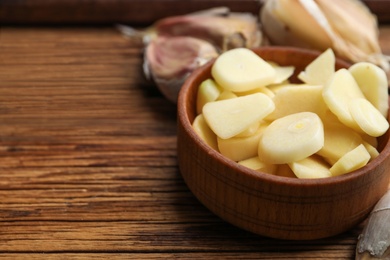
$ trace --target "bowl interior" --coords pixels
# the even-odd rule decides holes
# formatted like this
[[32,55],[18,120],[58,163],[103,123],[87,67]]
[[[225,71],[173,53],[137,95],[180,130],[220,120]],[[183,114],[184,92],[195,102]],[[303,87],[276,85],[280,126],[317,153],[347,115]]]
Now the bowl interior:
[[[390,136],[388,131],[383,135],[378,138],[378,150],[381,155],[367,165],[367,166],[357,170],[352,174],[347,174],[335,177],[318,179],[301,179],[282,177],[251,170],[241,166],[212,149],[202,140],[198,136],[192,129],[191,125],[197,115],[196,110],[196,100],[198,87],[203,80],[211,77],[211,69],[214,59],[201,68],[194,72],[183,86],[179,99],[178,106],[183,108],[181,110],[183,116],[186,117],[185,127],[188,128],[195,141],[210,153],[212,157],[232,167],[237,167],[246,174],[260,176],[278,182],[282,181],[294,185],[305,185],[330,184],[335,182],[346,181],[359,175],[364,173],[367,169],[380,163],[385,158],[389,156],[390,150],[389,140]],[[253,51],[265,60],[275,62],[282,66],[289,66],[293,65],[295,68],[294,73],[290,78],[291,83],[297,83],[301,82],[297,77],[298,73],[302,70],[321,53],[317,51],[292,47],[273,47],[264,47],[253,49]],[[348,68],[351,64],[337,57],[336,62],[336,70],[342,68]],[[387,118],[390,122],[390,113]],[[383,150],[388,146],[386,151]]]

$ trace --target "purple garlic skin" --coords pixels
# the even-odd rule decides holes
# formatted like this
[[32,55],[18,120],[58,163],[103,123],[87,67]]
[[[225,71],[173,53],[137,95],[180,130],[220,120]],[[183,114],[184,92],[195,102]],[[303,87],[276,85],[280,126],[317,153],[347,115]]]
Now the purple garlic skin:
[[148,45],[145,52],[144,67],[144,72],[146,76],[154,81],[158,88],[169,101],[176,103],[179,92],[183,83],[190,73],[210,60],[218,56],[218,53],[214,46],[208,42],[197,38],[183,36],[173,37],[165,37],[161,36],[153,39]]
[[225,15],[208,15],[205,13],[201,15],[190,15],[169,17],[161,20],[155,24],[155,27],[157,35],[174,37],[172,36],[189,36],[205,40],[212,44],[221,52],[234,48],[244,47],[251,48],[260,46],[261,42],[261,35],[257,19],[252,15],[248,13],[229,13]]

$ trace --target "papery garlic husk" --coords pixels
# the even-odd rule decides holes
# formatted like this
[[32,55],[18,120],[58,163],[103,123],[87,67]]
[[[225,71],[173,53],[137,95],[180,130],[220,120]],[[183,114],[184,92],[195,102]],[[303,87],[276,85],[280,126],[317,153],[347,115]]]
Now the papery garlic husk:
[[379,44],[379,33],[377,20],[375,15],[359,0],[265,0],[262,8],[260,12],[260,18],[263,30],[271,43],[277,45],[286,45],[317,49],[323,51],[328,48],[332,48],[338,56],[353,62],[367,61],[375,64],[387,71],[389,70],[389,64],[388,57],[383,55]]
[[390,189],[379,201],[371,212],[365,227],[364,228],[358,239],[358,243],[356,249],[356,258],[354,258],[358,260],[373,259],[390,259]]
[[197,38],[181,36],[175,37],[166,37],[160,36],[153,39],[148,45],[145,51],[144,66],[144,72],[147,77],[148,78],[154,81],[158,88],[167,99],[176,104],[179,91],[183,83],[190,73],[210,60],[218,56],[218,53],[214,46],[208,42]]

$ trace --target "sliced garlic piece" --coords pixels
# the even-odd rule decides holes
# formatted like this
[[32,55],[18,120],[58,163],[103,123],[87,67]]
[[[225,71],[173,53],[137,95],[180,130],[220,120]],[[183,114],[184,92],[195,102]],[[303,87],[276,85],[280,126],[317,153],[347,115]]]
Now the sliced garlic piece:
[[251,169],[271,174],[275,174],[276,170],[277,170],[277,166],[272,164],[268,164],[264,162],[262,162],[257,156],[255,157],[254,157],[240,161],[237,163]]
[[246,130],[256,122],[258,122],[274,110],[275,107],[273,101],[267,96],[261,93],[257,93],[251,95],[229,99],[211,102],[206,103],[203,108],[203,114],[209,126],[217,136],[223,139],[228,139]]
[[348,173],[358,169],[361,168],[367,164],[371,157],[370,156],[369,152],[368,152],[363,144],[361,144],[355,148],[344,155],[330,168],[330,171],[332,176],[336,176]]
[[371,157],[371,160],[379,156],[379,151],[373,146],[367,142],[364,142],[363,140],[363,144],[366,149],[369,153]]
[[343,124],[336,118],[330,113],[321,118],[324,126],[324,146],[316,153],[324,158],[331,164],[333,164],[339,160],[342,156],[352,150],[363,142],[363,140],[361,136],[353,130]]
[[199,114],[194,120],[192,126],[201,139],[207,143],[213,149],[218,151],[217,137],[207,124],[202,114]]
[[242,92],[251,90],[262,87],[274,82],[276,76],[276,72],[274,68],[251,50],[244,48],[238,48],[222,53],[216,60],[212,67],[211,73],[216,82],[224,89],[236,92]]
[[220,95],[222,91],[221,87],[212,79],[206,79],[200,84],[198,89],[197,96],[196,108],[197,114],[201,114],[202,113],[202,109],[205,104],[209,102],[217,100]]
[[275,120],[264,130],[259,143],[258,150],[259,158],[264,161],[274,164],[283,164],[301,160],[315,153],[323,147],[324,143],[324,133],[322,121],[317,114],[310,112],[300,112],[283,117]]
[[348,105],[351,100],[358,98],[364,98],[363,94],[350,72],[346,69],[341,69],[336,72],[323,88],[323,97],[325,102],[328,106],[331,111],[336,115],[341,122],[357,131],[361,132],[361,130],[352,116]]
[[289,79],[291,75],[293,75],[295,68],[294,66],[280,66],[272,64],[271,64],[274,68],[276,72],[276,74],[274,82],[271,83],[274,84],[280,84],[284,82]]
[[308,84],[320,85],[324,85],[332,76],[335,72],[335,56],[333,51],[329,48],[321,54],[308,65],[306,67],[304,71],[302,71],[298,74],[298,78],[304,82]]
[[257,156],[258,144],[262,133],[262,129],[258,128],[258,130],[252,135],[244,137],[232,137],[227,139],[217,138],[218,148],[221,154],[230,159],[234,161],[240,161],[248,159]]
[[348,69],[351,73],[365,96],[382,114],[385,117],[387,117],[389,107],[388,94],[388,80],[386,74],[383,69],[371,63],[365,62],[360,62],[354,64]]
[[310,85],[303,84],[298,86],[282,88],[276,92],[273,99],[275,106],[275,110],[264,119],[270,121],[292,114],[300,112],[311,112],[315,113],[320,116],[326,112],[327,107],[323,99],[322,94],[323,88],[322,86]]
[[303,179],[324,178],[331,177],[330,170],[330,166],[318,156],[313,155],[299,161],[293,162],[288,164],[294,173],[297,177]]
[[386,132],[389,127],[389,124],[385,117],[365,98],[357,98],[349,102],[349,109],[352,117],[362,130],[367,134],[374,137],[378,137],[382,135]]

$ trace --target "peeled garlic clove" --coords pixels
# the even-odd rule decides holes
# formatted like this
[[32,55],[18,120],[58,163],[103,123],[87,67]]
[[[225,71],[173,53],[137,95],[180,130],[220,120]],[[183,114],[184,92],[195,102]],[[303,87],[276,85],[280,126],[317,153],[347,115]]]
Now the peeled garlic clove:
[[260,13],[260,17],[265,34],[269,39],[272,44],[281,45],[290,45],[302,47],[308,47],[323,51],[328,48],[332,48],[337,55],[353,62],[366,61],[371,62],[381,67],[386,70],[389,70],[389,63],[386,57],[382,53],[379,45],[378,36],[378,27],[376,18],[365,5],[358,0],[331,1],[317,0],[299,0],[295,1],[287,0],[266,0]]
[[252,48],[260,46],[262,38],[262,36],[257,17],[250,13],[239,13],[231,12],[226,7],[219,12],[214,9],[207,10],[200,12],[186,15],[169,17],[158,21],[154,26],[157,35],[170,36],[190,36],[208,41],[214,45],[221,51],[225,51],[229,49],[240,47]]
[[190,73],[211,59],[218,56],[218,53],[213,45],[203,40],[190,37],[162,37],[161,36],[153,39],[148,45],[145,51],[144,65],[143,66],[145,75],[150,79],[153,80],[159,89],[167,99],[175,103],[177,102],[178,94],[183,83]]
[[373,259],[390,259],[390,189],[379,201],[375,206],[368,219],[368,221],[362,232],[362,233],[359,237],[358,243],[356,249],[356,260]]

